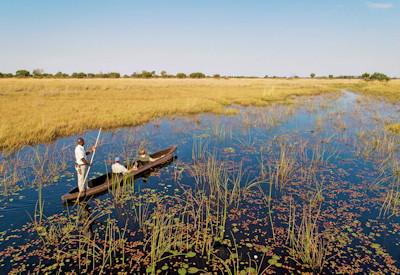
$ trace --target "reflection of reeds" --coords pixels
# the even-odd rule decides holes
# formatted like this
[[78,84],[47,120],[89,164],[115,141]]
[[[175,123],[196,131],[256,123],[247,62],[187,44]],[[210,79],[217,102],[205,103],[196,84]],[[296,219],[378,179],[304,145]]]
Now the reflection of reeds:
[[249,128],[246,128],[242,131],[246,131],[243,138],[238,138],[237,140],[240,145],[245,148],[250,148],[254,147],[255,141],[254,135],[252,129],[252,128],[247,127]]

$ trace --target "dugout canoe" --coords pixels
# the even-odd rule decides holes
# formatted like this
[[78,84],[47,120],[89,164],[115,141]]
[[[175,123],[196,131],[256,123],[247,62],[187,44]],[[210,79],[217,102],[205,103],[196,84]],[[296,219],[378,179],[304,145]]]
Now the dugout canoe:
[[[113,175],[112,173],[108,173],[88,181],[88,185],[90,188],[85,192],[79,193],[78,187],[76,187],[61,197],[62,201],[66,202],[79,199],[93,196],[104,192],[108,190],[113,184],[122,183],[123,177],[116,181],[114,175],[114,179],[112,179]],[[150,162],[138,168],[139,169],[128,174],[124,175],[124,177],[133,177],[138,176],[145,173],[151,169],[164,164],[170,161],[174,158],[174,154],[177,148],[175,145],[164,150],[149,155],[153,158],[157,158],[163,155],[163,157],[153,162]]]

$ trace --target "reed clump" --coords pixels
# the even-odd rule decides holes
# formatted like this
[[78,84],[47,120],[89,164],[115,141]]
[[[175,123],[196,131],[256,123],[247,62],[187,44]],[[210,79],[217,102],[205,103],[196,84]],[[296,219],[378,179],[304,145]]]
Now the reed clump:
[[319,230],[318,224],[318,220],[320,213],[320,208],[315,209],[311,204],[303,207],[301,217],[300,224],[297,223],[296,218],[296,208],[294,204],[291,203],[288,224],[288,234],[287,238],[289,243],[289,251],[293,259],[301,264],[305,264],[310,268],[319,272],[321,272],[327,261],[327,252],[328,254],[327,244],[323,235]]

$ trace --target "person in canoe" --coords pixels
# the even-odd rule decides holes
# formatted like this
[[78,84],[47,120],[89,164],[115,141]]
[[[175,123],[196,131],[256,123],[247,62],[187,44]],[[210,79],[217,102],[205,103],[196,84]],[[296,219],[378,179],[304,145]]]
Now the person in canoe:
[[77,172],[78,184],[79,192],[83,192],[88,189],[86,176],[87,170],[90,165],[91,164],[87,161],[86,156],[92,153],[96,150],[96,146],[92,146],[89,151],[86,151],[84,147],[85,143],[84,139],[81,137],[77,139],[77,144],[75,148],[75,168]]
[[157,158],[153,158],[148,154],[147,153],[145,149],[141,149],[139,152],[139,154],[137,162],[138,166],[142,166],[150,162],[152,162],[156,161],[161,158],[165,156],[163,155],[161,155],[161,156]]
[[112,169],[112,173],[117,174],[122,174],[131,173],[129,172],[137,170],[137,166],[136,162],[132,168],[128,170],[125,166],[120,163],[120,158],[116,156],[114,164],[112,164],[111,169]]

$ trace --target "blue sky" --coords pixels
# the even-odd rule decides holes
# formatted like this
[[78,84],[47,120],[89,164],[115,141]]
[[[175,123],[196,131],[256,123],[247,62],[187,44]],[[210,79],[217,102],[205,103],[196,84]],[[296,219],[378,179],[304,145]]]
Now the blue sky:
[[309,75],[312,71],[319,75],[336,74],[359,74],[366,71],[380,71],[393,76],[400,76],[400,0],[371,1],[355,0],[273,0],[236,0],[167,0],[139,1],[117,0],[1,0],[0,5],[0,72],[13,72],[20,68],[32,69],[41,68],[49,72],[63,71],[70,73],[74,71],[101,72],[118,71],[122,73],[129,73],[142,70],[166,70],[170,73],[200,71],[210,74],[217,73],[232,75]]

